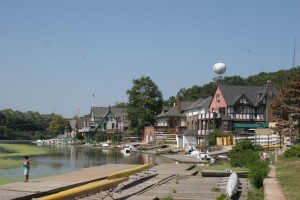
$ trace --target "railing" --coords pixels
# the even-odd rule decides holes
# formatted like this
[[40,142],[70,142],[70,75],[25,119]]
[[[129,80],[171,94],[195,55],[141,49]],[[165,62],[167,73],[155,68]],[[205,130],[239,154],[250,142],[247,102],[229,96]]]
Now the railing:
[[198,120],[199,119],[208,119],[221,118],[222,116],[222,114],[220,113],[214,113],[213,112],[209,113],[199,114]]

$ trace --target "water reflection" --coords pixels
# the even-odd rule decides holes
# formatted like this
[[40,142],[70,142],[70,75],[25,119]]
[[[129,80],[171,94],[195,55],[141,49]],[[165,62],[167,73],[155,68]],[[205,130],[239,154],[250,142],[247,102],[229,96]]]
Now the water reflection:
[[[149,163],[158,164],[166,162],[174,162],[170,160],[163,157],[149,154],[133,153],[128,154],[130,155],[124,155],[119,149],[105,148],[107,149],[90,146],[62,145],[44,145],[38,147],[43,148],[49,148],[53,152],[47,155],[37,156],[31,156],[30,159],[32,163],[31,170],[30,178],[35,178],[47,176],[60,174],[77,170],[90,167],[98,166],[110,163],[121,164],[142,164]],[[12,179],[18,179],[23,178],[23,170],[21,166],[7,169],[0,170],[0,177]],[[23,157],[20,157],[20,163],[24,162],[23,161]]]

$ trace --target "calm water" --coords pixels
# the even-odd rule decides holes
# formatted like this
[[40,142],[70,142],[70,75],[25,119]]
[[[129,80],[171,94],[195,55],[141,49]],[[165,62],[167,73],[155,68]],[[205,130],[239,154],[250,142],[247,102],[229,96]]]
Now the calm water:
[[[31,156],[30,159],[32,163],[30,175],[30,178],[35,178],[47,176],[60,174],[94,166],[98,166],[110,163],[123,164],[139,164],[150,163],[159,164],[165,162],[173,162],[168,159],[158,156],[146,154],[134,153],[127,155],[124,154],[119,150],[108,148],[98,148],[91,146],[62,145],[61,145],[43,145],[37,147],[42,148],[49,148],[54,152],[48,155],[38,156]],[[20,157],[20,167],[15,167],[7,169],[0,169],[0,177],[5,178],[14,179],[18,179],[23,178],[23,169],[22,167],[23,157]]]

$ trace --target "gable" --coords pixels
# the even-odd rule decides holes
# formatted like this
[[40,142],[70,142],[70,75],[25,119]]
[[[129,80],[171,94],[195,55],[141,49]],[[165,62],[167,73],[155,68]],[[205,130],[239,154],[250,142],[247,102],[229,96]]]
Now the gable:
[[209,105],[209,111],[212,112],[218,110],[219,110],[219,108],[227,107],[227,103],[221,90],[219,86],[218,86],[213,97],[212,98]]

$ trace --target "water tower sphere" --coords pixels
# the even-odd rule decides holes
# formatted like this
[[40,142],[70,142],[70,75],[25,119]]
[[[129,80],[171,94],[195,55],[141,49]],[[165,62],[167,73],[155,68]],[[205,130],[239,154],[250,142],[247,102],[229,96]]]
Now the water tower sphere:
[[214,72],[217,74],[222,74],[226,71],[226,67],[224,63],[216,63],[213,67]]

